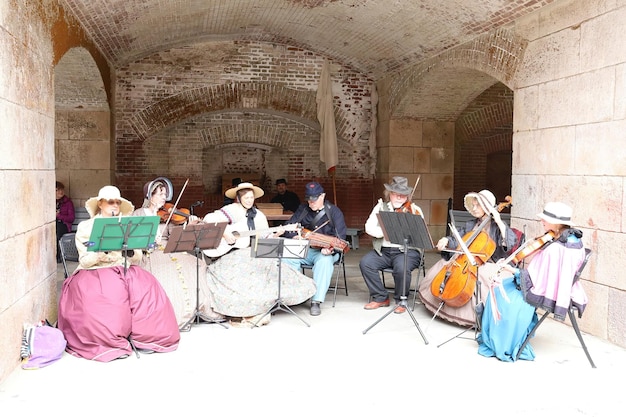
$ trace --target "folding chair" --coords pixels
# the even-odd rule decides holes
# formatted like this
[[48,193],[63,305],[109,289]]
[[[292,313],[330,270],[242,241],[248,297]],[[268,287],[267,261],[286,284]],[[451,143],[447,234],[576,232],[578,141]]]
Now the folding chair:
[[[345,290],[345,295],[348,296],[347,278],[346,273],[345,264],[344,253],[340,253],[339,259],[334,263],[334,267],[335,281],[333,289],[333,302],[332,307],[335,307],[337,294],[337,290],[341,289]],[[313,267],[310,265],[301,265],[301,269],[303,274],[304,274],[306,270],[312,270]],[[344,287],[338,287],[339,277],[340,273],[343,273],[343,277]],[[329,292],[331,289],[329,287]]]
[[76,247],[75,240],[75,233],[65,233],[59,240],[59,245],[61,252],[62,261],[64,269],[65,279],[69,276],[67,261],[78,262],[79,260],[79,255]]
[[[419,250],[421,254],[421,259],[420,264],[417,268],[413,269],[418,271],[418,273],[415,282],[415,288],[409,290],[413,292],[413,299],[412,310],[413,312],[416,304],[417,298],[418,287],[420,279],[420,274],[421,272],[421,277],[425,277],[426,272],[425,267],[424,253],[423,250]],[[389,290],[394,289],[394,287],[390,287],[386,285],[385,278],[386,273],[391,275],[393,272],[393,268],[386,268],[381,271],[381,276],[384,288]],[[406,272],[412,274],[413,271],[408,271]]]
[[[574,304],[570,302],[570,306],[568,310],[568,315],[573,328],[592,368],[596,368],[596,367],[585,344],[576,319],[576,314],[578,314],[579,318],[583,315]],[[543,321],[547,318],[550,312],[546,310],[536,324],[525,338],[517,354],[516,359],[517,360],[525,348],[529,341],[534,335],[536,331]],[[591,255],[591,250],[585,247],[585,256],[584,260],[577,271],[574,278],[573,283],[577,282]]]

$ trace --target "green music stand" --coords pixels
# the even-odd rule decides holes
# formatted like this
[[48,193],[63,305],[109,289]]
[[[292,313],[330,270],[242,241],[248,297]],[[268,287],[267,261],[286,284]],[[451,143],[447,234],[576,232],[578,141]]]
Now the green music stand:
[[118,216],[116,217],[101,217],[95,219],[89,241],[85,243],[88,251],[97,252],[117,251],[122,250],[124,258],[124,269],[127,270],[127,250],[142,249],[147,249],[155,246],[155,240],[160,220],[159,216]]

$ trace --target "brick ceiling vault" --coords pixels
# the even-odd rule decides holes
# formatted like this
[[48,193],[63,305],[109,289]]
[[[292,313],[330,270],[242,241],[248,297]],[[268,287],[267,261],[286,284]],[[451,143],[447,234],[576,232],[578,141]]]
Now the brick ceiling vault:
[[313,51],[377,79],[384,77],[389,73],[403,70],[514,21],[518,18],[550,4],[555,0],[485,0],[477,1],[455,0],[184,0],[173,1],[152,0],[60,0],[61,4],[77,18],[105,57],[117,68],[159,51],[204,40],[218,39],[246,40],[281,43]]
[[[390,105],[392,115],[455,121],[467,105],[484,90],[499,82],[509,85],[525,50],[526,43],[505,28],[517,19],[551,4],[554,0],[482,0],[476,3],[460,0],[143,0],[59,0],[64,9],[76,18],[99,50],[115,69],[172,48],[212,41],[239,40],[285,45],[324,56],[375,81],[391,78],[392,82]],[[252,105],[234,94],[235,90],[257,90],[257,104],[260,90],[268,86],[239,84],[209,87],[177,94],[136,112],[129,121],[137,135],[144,139],[159,131],[203,112],[252,109]],[[93,65],[83,65],[86,51],[69,51],[56,68],[57,105],[74,106],[104,106],[102,83]],[[255,110],[276,111],[293,118],[315,123],[313,93],[291,91],[288,108],[275,108],[271,101],[257,106]],[[340,113],[336,115],[339,130],[349,139],[350,127],[345,125],[346,118]],[[232,106],[227,109],[216,93],[229,95]],[[273,85],[272,89],[286,88]]]
[[498,29],[465,44],[447,51],[439,56],[394,75],[391,89],[390,108],[394,116],[409,116],[421,119],[429,119],[454,121],[473,99],[489,87],[499,81],[508,86],[521,62],[528,42],[506,29]]

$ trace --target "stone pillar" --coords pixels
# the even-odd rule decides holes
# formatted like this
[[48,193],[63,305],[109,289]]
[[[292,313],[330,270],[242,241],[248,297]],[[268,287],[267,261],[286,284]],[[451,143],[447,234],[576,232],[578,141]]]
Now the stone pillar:
[[383,184],[395,176],[403,176],[408,178],[410,184],[414,185],[419,177],[419,182],[412,201],[421,207],[434,240],[445,235],[447,215],[448,199],[452,197],[454,172],[454,122],[440,121],[425,121],[408,118],[394,118],[389,114],[388,99],[388,90],[382,81],[379,85],[380,99],[378,112],[379,120],[377,134],[377,153],[376,174],[374,189],[382,195],[384,188]]

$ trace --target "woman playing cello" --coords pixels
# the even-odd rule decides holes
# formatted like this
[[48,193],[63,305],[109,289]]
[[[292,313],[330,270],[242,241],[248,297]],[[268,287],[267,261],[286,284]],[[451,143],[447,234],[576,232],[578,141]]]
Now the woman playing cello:
[[[467,211],[476,218],[465,223],[458,231],[460,236],[472,235],[478,228],[482,226],[481,232],[486,233],[495,245],[491,255],[481,260],[476,285],[478,285],[479,302],[484,302],[490,278],[497,268],[495,261],[505,257],[516,244],[518,239],[514,231],[501,220],[494,194],[487,190],[483,190],[477,193],[471,192],[464,197],[464,204]],[[442,319],[464,326],[470,327],[476,325],[476,315],[474,309],[476,305],[475,299],[458,306],[452,306],[447,304],[431,290],[432,284],[441,272],[454,264],[455,258],[450,259],[450,253],[444,250],[449,249],[457,250],[459,243],[454,236],[447,236],[440,239],[437,244],[437,249],[441,251],[444,258],[432,266],[419,284],[419,295],[426,308]],[[470,277],[467,279],[477,279]]]

